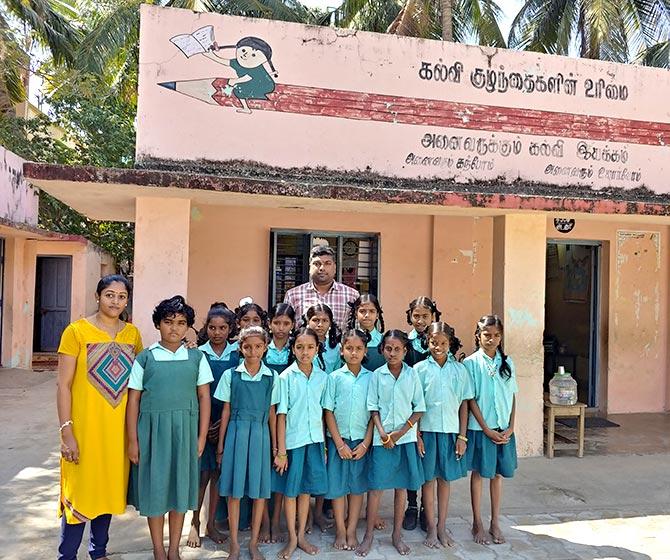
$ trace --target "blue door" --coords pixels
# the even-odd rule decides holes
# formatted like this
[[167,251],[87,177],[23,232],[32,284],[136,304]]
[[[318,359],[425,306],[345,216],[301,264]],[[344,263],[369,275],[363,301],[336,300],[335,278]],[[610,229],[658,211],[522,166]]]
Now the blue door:
[[71,257],[37,257],[36,282],[36,297],[34,350],[40,352],[53,352],[57,351],[61,335],[66,326],[70,323],[71,311],[71,272],[72,264]]

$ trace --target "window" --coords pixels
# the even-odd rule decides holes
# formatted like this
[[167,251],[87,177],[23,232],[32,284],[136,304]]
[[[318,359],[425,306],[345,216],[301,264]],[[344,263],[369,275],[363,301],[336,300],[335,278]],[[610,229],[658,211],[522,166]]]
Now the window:
[[337,280],[356,289],[361,293],[371,293],[378,296],[379,284],[378,278],[379,262],[379,236],[375,234],[318,232],[310,232],[291,230],[271,230],[270,292],[269,297],[270,306],[284,300],[285,293],[293,287],[307,282],[309,278],[309,253],[312,246],[319,245],[329,245],[337,252]]

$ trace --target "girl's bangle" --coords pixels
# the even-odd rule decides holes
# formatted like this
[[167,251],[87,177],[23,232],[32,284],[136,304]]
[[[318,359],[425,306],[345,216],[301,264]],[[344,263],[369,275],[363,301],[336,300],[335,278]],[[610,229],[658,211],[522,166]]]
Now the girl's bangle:
[[362,441],[360,445],[363,447],[367,450],[368,450],[368,446],[364,443]]
[[465,442],[466,443],[468,442],[468,438],[465,436],[461,434],[458,434],[457,436],[457,440],[458,439]]
[[409,418],[407,421],[408,426],[409,424],[409,426],[411,430],[414,426],[414,425]]
[[344,448],[346,444],[344,443],[339,447],[337,449],[338,453],[339,452]]
[[277,456],[277,458],[282,459],[286,459],[288,457],[287,453],[278,453]]
[[392,436],[388,435],[386,440],[382,440],[382,444],[384,445],[388,444],[391,440],[391,437]]
[[68,426],[72,426],[73,425],[73,421],[71,419],[69,420],[68,420],[61,425],[59,429],[59,432],[62,433],[63,429]]
[[223,455],[223,451],[217,451],[216,454],[218,456]]

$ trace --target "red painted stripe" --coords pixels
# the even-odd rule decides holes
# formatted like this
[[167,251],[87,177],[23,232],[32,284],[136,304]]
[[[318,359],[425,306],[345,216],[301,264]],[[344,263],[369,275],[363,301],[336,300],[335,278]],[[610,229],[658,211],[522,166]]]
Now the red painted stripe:
[[[282,84],[278,84],[268,100],[249,100],[249,107],[254,110],[263,110],[381,122],[444,127],[477,131],[504,132],[514,134],[537,135],[661,146],[670,145],[670,123],[665,123],[547,111],[396,96]],[[217,78],[212,83],[218,89],[212,98],[221,105],[239,107],[239,100],[222,94],[228,78]]]

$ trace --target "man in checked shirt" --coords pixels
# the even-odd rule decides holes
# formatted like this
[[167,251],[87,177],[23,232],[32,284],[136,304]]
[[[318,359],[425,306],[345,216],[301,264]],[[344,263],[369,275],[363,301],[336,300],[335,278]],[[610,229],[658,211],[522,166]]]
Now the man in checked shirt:
[[336,324],[344,331],[349,312],[348,302],[353,302],[360,295],[358,291],[344,284],[335,281],[337,267],[335,251],[329,246],[320,245],[312,248],[310,256],[309,282],[295,287],[287,291],[284,302],[292,305],[296,313],[296,317],[301,321],[306,310],[311,306],[318,303],[326,304],[331,308]]

